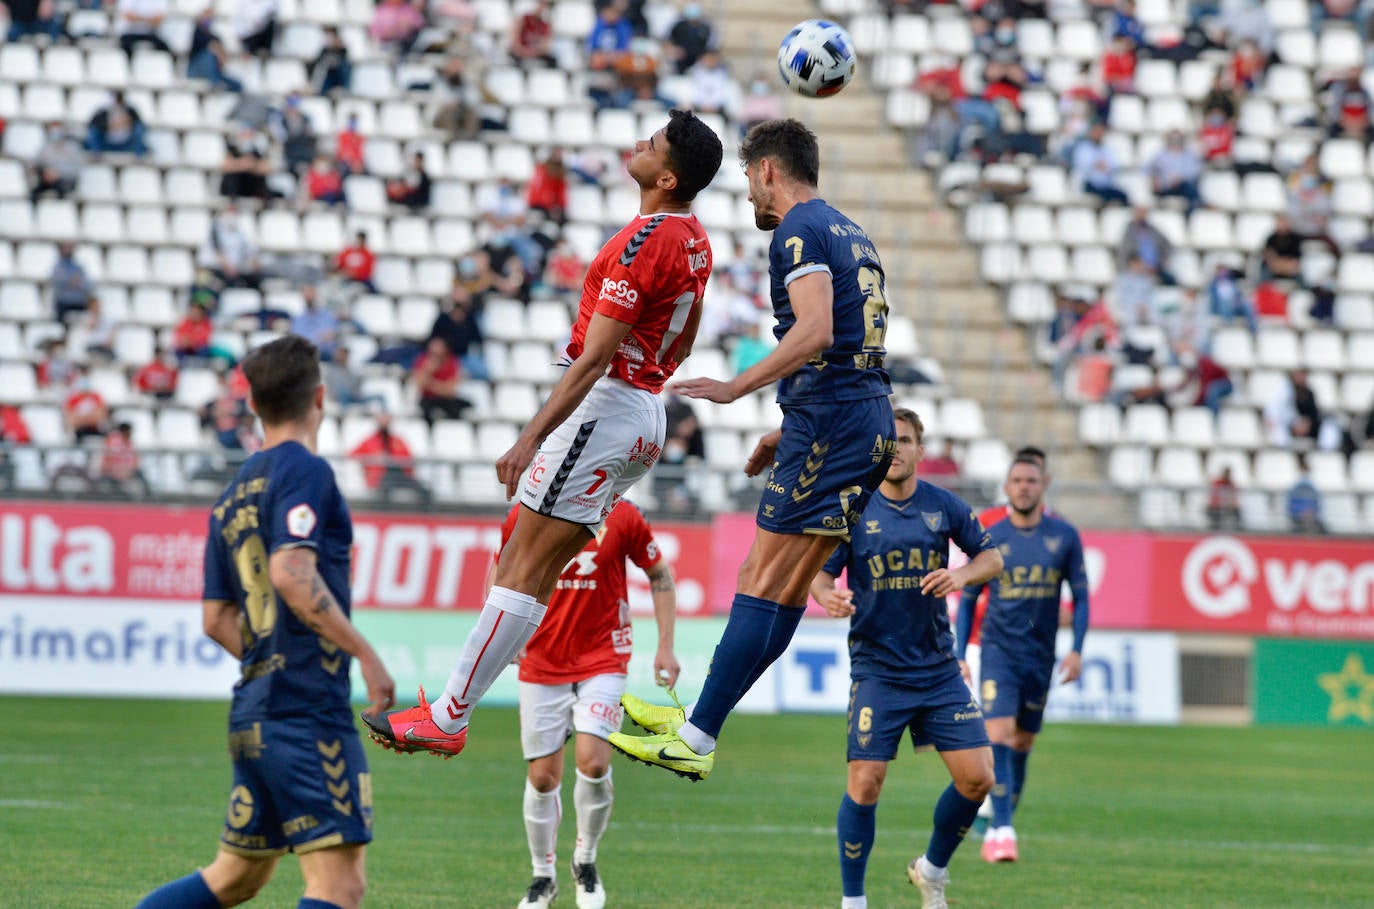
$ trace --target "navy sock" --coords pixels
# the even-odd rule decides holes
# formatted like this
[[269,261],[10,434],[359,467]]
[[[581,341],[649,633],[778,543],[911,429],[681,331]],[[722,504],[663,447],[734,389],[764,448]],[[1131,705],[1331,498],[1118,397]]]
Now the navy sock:
[[933,829],[925,855],[928,862],[937,867],[947,867],[953,854],[973,823],[981,803],[964,797],[951,782],[936,804],[933,816]]
[[1011,796],[1013,772],[1011,747],[1003,744],[992,744],[994,761],[995,781],[992,791],[993,809],[993,827],[1010,826],[1012,821],[1012,800]]
[[205,882],[199,871],[166,884],[149,894],[137,905],[136,909],[221,909],[221,904]]
[[302,897],[297,906],[297,909],[341,909],[343,908],[334,903],[313,898]]
[[854,802],[846,792],[842,799],[837,817],[837,828],[840,856],[840,870],[844,897],[863,896],[866,867],[875,837],[876,821],[876,804],[864,805]]
[[1030,750],[1025,751],[1011,750],[1012,783],[1012,812],[1018,807],[1025,781]]
[[757,677],[755,670],[767,650],[779,607],[776,603],[736,593],[726,627],[715,650],[702,691],[689,717],[694,726],[712,737],[718,737],[726,717]]
[[767,669],[784,653],[791,641],[805,611],[805,607],[788,607],[777,604],[777,610],[764,651],[749,678],[741,694],[749,691]]

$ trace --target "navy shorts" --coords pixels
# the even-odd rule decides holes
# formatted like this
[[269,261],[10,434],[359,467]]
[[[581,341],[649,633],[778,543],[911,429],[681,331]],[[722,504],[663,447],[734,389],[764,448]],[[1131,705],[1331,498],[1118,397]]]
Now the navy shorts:
[[1001,652],[984,646],[980,658],[980,699],[985,716],[990,719],[996,718],[1015,717],[1017,728],[1030,733],[1038,733],[1043,725],[1044,712],[1051,685],[1054,665],[1026,665],[1007,659]]
[[227,851],[249,857],[273,856],[289,851],[300,853],[346,844],[364,844],[372,840],[372,789],[367,763],[359,736],[351,723],[323,722],[314,718],[287,718],[230,726],[229,746],[233,767],[233,784],[220,845]]
[[910,688],[871,678],[855,681],[851,685],[848,719],[847,760],[890,761],[896,757],[903,732],[909,730],[914,750],[956,751],[987,746],[989,742],[983,721],[983,715],[958,671],[955,667],[950,675],[924,687]]
[[885,396],[846,402],[784,406],[780,441],[758,509],[757,524],[762,529],[781,534],[815,534],[846,538],[886,473],[895,449],[895,425],[891,403]]

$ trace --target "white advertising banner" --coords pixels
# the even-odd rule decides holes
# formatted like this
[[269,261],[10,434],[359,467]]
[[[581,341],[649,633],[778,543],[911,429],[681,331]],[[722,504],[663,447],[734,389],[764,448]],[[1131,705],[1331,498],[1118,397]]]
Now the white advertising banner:
[[[1057,681],[1051,691],[1046,711],[1047,720],[1175,725],[1180,721],[1179,654],[1177,638],[1173,633],[1135,633],[1090,631],[1085,642],[1081,677],[1073,683],[1064,684]],[[1060,630],[1056,651],[1061,655],[1068,652],[1072,643],[1072,632]]]

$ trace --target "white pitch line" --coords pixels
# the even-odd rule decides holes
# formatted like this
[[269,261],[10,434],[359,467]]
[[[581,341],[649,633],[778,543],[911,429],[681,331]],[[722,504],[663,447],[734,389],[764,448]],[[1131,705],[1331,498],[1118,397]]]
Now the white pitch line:
[[0,809],[7,808],[42,810],[67,810],[75,808],[75,804],[57,801],[51,801],[20,799],[0,799]]
[[[1108,842],[1134,844],[1156,848],[1172,848],[1225,851],[1296,852],[1310,854],[1374,855],[1374,845],[1299,843],[1265,841],[1205,840],[1192,839],[1162,840],[1137,837],[1112,837]],[[650,829],[667,834],[679,832],[687,833],[795,836],[821,836],[832,838],[837,835],[834,827],[793,825],[745,825],[649,822],[645,821],[612,821],[613,826],[638,829]],[[1048,833],[1031,835],[1028,839],[1061,844],[1102,843],[1104,839],[1097,837],[1070,836]]]

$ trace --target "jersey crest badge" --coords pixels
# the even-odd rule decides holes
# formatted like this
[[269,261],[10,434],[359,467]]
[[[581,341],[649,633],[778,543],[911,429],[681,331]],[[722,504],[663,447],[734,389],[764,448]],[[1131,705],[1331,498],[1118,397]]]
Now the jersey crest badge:
[[299,538],[306,538],[310,536],[316,526],[317,518],[312,508],[304,503],[291,508],[286,517],[286,526],[289,533],[293,536]]
[[921,515],[926,525],[931,532],[937,532],[940,530],[944,520],[944,516],[943,512],[939,512],[931,513],[922,511]]
[[1062,538],[1056,536],[1054,537],[1044,537],[1044,544],[1047,550],[1051,554],[1057,554],[1060,548],[1062,542]]

